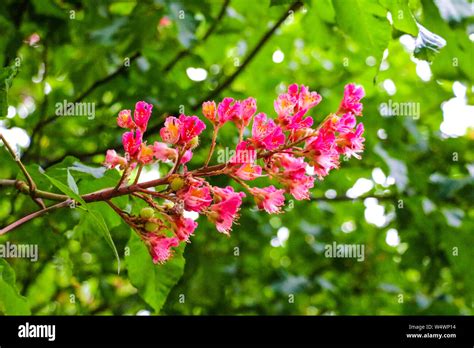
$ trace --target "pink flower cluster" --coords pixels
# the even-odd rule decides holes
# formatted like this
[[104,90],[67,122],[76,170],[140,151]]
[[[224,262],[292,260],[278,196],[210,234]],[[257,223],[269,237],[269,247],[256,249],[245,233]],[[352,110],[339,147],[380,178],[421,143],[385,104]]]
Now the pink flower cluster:
[[[228,122],[234,123],[239,133],[239,140],[235,149],[235,155],[227,162],[210,166],[206,165],[190,172],[185,165],[192,157],[193,151],[199,144],[199,137],[206,127],[205,123],[196,116],[167,117],[160,134],[162,141],[149,146],[142,140],[152,111],[152,105],[142,102],[136,104],[132,119],[131,110],[121,110],[116,121],[120,127],[128,129],[121,138],[126,155],[120,156],[113,150],[107,150],[105,166],[124,170],[124,176],[136,167],[158,162],[169,162],[173,165],[168,175],[168,187],[160,192],[141,190],[140,196],[153,210],[137,216],[122,216],[139,234],[148,246],[155,263],[165,262],[172,254],[171,248],[188,241],[198,225],[193,219],[184,216],[186,211],[206,216],[219,232],[228,235],[239,216],[239,212],[245,193],[236,191],[232,186],[220,187],[211,185],[205,178],[216,175],[226,175],[246,190],[248,195],[252,196],[258,208],[270,213],[281,213],[285,202],[285,193],[297,200],[309,199],[316,178],[323,179],[331,170],[339,167],[341,156],[359,158],[364,148],[363,123],[357,123],[356,117],[362,115],[363,88],[352,84],[345,85],[344,95],[337,112],[329,114],[317,127],[313,127],[314,118],[309,115],[310,110],[321,102],[322,96],[305,86],[292,84],[285,93],[278,96],[274,103],[276,118],[270,118],[264,112],[257,113],[257,104],[254,98],[239,100],[224,98],[218,105],[213,101],[203,102],[202,113],[215,130],[209,154],[211,160],[219,129]],[[249,186],[248,182],[265,176],[276,181],[278,185],[272,185],[265,187]],[[244,138],[245,129],[251,124],[250,135]]]

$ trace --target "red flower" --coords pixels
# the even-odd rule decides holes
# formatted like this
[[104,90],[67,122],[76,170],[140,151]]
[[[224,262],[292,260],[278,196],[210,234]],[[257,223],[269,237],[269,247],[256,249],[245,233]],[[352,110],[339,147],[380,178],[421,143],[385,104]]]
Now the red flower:
[[225,188],[213,187],[212,189],[214,196],[215,203],[209,209],[207,215],[210,221],[216,224],[216,229],[220,232],[228,235],[232,229],[232,225],[238,217],[238,212],[242,203],[242,199],[246,195],[242,192],[234,192],[234,190],[230,185]]
[[284,190],[280,189],[276,189],[272,184],[272,186],[261,188],[256,187],[250,188],[250,192],[254,197],[256,203],[259,209],[263,209],[271,214],[276,213],[280,213],[285,200],[284,195]]
[[252,129],[252,138],[248,139],[258,148],[263,148],[267,150],[273,150],[277,148],[285,142],[285,137],[281,128],[275,124],[273,120],[268,118],[264,113],[260,113],[255,116]]
[[354,114],[358,116],[362,116],[362,110],[363,106],[360,100],[364,97],[365,93],[363,87],[356,85],[352,83],[345,86],[344,91],[344,96],[339,107],[338,114],[341,114],[349,112]]
[[136,103],[135,107],[134,116],[134,120],[136,125],[141,131],[143,133],[146,131],[148,123],[149,120],[152,112],[153,105],[147,103],[143,101],[140,101]]
[[171,247],[177,247],[179,244],[179,239],[175,237],[170,238],[165,236],[159,236],[153,233],[147,233],[145,238],[149,246],[150,252],[152,256],[154,263],[163,263],[167,261],[172,255]]
[[196,116],[190,116],[180,115],[179,120],[180,123],[179,130],[180,139],[179,137],[179,143],[184,145],[197,136],[201,134],[201,133],[206,127],[204,123]]
[[128,132],[124,133],[122,137],[122,141],[125,152],[129,154],[130,158],[136,158],[141,147],[142,141],[142,134],[141,132],[138,128],[135,132],[133,131]]

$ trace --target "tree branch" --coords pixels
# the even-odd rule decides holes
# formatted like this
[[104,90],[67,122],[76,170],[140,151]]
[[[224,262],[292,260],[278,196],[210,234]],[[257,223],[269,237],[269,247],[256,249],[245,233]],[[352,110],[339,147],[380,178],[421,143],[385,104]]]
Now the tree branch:
[[0,230],[0,235],[2,235],[14,229],[31,220],[35,218],[43,215],[49,212],[69,205],[72,201],[73,200],[68,199],[68,200],[58,203],[46,208],[40,210],[30,214],[16,221],[11,224]]
[[19,154],[16,153],[11,146],[4,136],[0,132],[0,139],[4,143],[6,148],[13,158],[18,165],[20,169],[25,176],[28,182],[29,193],[31,197],[41,208],[45,208],[45,206],[41,199],[36,198],[36,191],[37,187],[35,183],[26,168],[21,161],[20,158]]

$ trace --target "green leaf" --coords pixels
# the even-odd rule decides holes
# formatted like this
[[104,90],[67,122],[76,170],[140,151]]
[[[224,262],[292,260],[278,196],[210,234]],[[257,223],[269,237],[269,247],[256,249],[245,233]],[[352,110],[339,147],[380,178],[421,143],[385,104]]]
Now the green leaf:
[[71,174],[69,168],[67,171],[67,180],[69,188],[74,192],[74,193],[79,194],[79,190],[74,178]]
[[88,213],[87,214],[90,219],[90,221],[94,227],[98,228],[100,233],[101,233],[111,248],[117,260],[118,264],[118,273],[120,273],[120,258],[117,250],[109,230],[102,215],[100,211],[94,208],[89,207]]
[[52,17],[56,18],[63,19],[67,17],[67,12],[59,7],[55,2],[56,1],[48,0],[32,0],[33,7],[35,8],[35,12],[39,15],[49,16]]
[[333,5],[331,0],[318,0],[315,4],[315,10],[320,17],[320,18],[329,23],[335,23],[335,13]]
[[10,266],[4,259],[0,259],[0,313],[7,315],[30,315],[30,310],[29,305],[27,299],[21,295],[16,287],[15,280],[15,272]]
[[151,257],[147,248],[143,241],[132,231],[128,245],[129,249],[129,254],[126,258],[127,267],[129,276],[132,283],[138,290],[139,294],[158,314],[164,304],[171,290],[179,280],[183,274],[184,270],[185,260],[182,254],[184,249],[183,245],[176,249],[172,258],[164,264],[155,265],[152,261]]
[[333,0],[333,4],[337,14],[336,19],[340,28],[358,44],[364,55],[374,57],[380,62],[382,58],[383,51],[387,48],[390,38],[390,26],[388,21],[385,17],[387,11],[370,0],[352,0],[349,7],[346,1]]
[[53,185],[66,195],[78,202],[87,210],[87,205],[85,201],[79,195],[66,185],[61,182],[58,180],[47,175],[47,174],[43,173],[43,175],[49,179],[52,185]]
[[409,8],[407,0],[384,0],[380,2],[391,12],[394,28],[402,32],[407,33],[411,35],[416,37],[418,34],[418,27],[416,22]]
[[274,6],[287,5],[292,3],[292,0],[271,0],[270,3],[270,7]]
[[10,67],[0,68],[0,116],[5,117],[8,112],[8,93],[10,86],[11,88],[12,81],[19,69],[15,66],[8,66]]

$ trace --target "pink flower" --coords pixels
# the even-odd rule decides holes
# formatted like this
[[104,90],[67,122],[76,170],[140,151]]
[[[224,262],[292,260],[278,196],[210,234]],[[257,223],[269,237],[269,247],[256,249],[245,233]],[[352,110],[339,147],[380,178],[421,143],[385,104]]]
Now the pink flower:
[[338,114],[341,114],[349,112],[354,114],[358,116],[362,115],[362,110],[363,106],[360,100],[364,97],[365,93],[362,86],[357,86],[352,83],[345,86],[344,91],[344,96],[339,108]]
[[313,124],[313,120],[311,117],[307,117],[303,119],[303,117],[307,111],[307,109],[303,109],[290,118],[285,121],[287,121],[285,129],[291,130],[295,130],[307,128],[311,127]]
[[217,117],[216,109],[216,105],[214,101],[207,101],[202,104],[202,112],[205,117],[213,124],[216,124],[217,120],[216,115]]
[[273,150],[277,148],[285,142],[285,137],[281,128],[275,124],[273,120],[268,118],[264,113],[260,113],[255,116],[252,129],[252,138],[249,140],[258,148],[263,148],[267,150]]
[[288,189],[295,199],[298,200],[308,199],[310,198],[309,189],[313,188],[314,184],[314,177],[305,175],[297,179],[289,181]]
[[118,115],[117,122],[118,126],[122,128],[134,129],[136,126],[131,116],[131,110],[121,110]]
[[278,115],[278,123],[285,129],[292,130],[310,127],[313,123],[312,117],[303,118],[303,117],[309,109],[317,105],[321,100],[321,96],[316,92],[310,92],[307,86],[302,85],[298,92],[298,85],[293,84],[288,87],[288,93],[280,94],[274,104],[274,108]]
[[240,103],[236,102],[235,103],[233,98],[224,98],[221,103],[218,104],[217,110],[218,120],[218,124],[221,126],[226,122],[232,119],[238,111],[240,107]]
[[167,27],[171,26],[172,22],[169,17],[165,16],[163,16],[160,20],[158,26],[161,27]]
[[236,125],[239,128],[240,132],[243,132],[243,128],[247,127],[256,111],[256,100],[250,97],[242,101],[236,101],[232,115],[232,120]]
[[250,163],[245,163],[239,167],[234,171],[234,175],[243,180],[253,180],[261,176],[262,170],[262,169],[259,165],[255,165]]
[[277,166],[282,167],[282,174],[293,177],[295,172],[303,173],[304,175],[307,164],[305,163],[303,158],[295,158],[292,154],[284,153],[278,153],[271,156],[272,163]]
[[309,199],[309,191],[314,185],[314,178],[306,175],[306,170],[307,164],[303,158],[297,158],[290,154],[282,153],[272,155],[269,161],[268,169],[272,176],[277,177],[279,181],[295,199],[300,200],[305,199]]
[[285,200],[284,195],[284,190],[280,189],[276,189],[272,184],[272,186],[261,188],[256,187],[250,188],[250,192],[254,197],[256,203],[259,209],[263,209],[269,213],[280,213]]
[[109,169],[116,168],[114,167],[118,166],[123,169],[124,168],[125,168],[127,164],[127,160],[125,158],[118,155],[117,154],[115,150],[107,150],[105,161],[105,166]]
[[305,147],[305,154],[309,161],[309,164],[313,166],[315,172],[319,177],[321,179],[328,174],[331,169],[339,168],[339,154],[335,145],[335,137],[334,133],[328,132],[321,128],[319,135],[316,137],[310,138]]
[[183,200],[185,209],[191,211],[199,212],[210,205],[212,201],[209,188],[207,186],[203,186],[203,180],[193,179],[188,180],[188,185],[183,188],[177,192],[177,197]]
[[134,119],[135,123],[137,126],[141,131],[143,133],[145,132],[147,128],[148,122],[150,118],[153,106],[152,104],[149,104],[143,101],[140,101],[135,104]]
[[213,204],[209,209],[207,215],[210,221],[216,224],[216,229],[220,232],[228,235],[232,229],[232,225],[237,218],[239,209],[242,203],[242,199],[246,195],[242,192],[234,192],[234,190],[230,185],[225,188],[213,187],[212,190],[214,195],[214,199],[217,203]]
[[346,113],[340,118],[336,121],[334,122],[335,124],[335,131],[345,133],[351,131],[355,127],[356,123],[356,119],[353,113]]
[[205,124],[196,116],[190,116],[180,115],[179,120],[180,124],[179,131],[180,136],[179,143],[186,144],[195,137],[200,135],[202,131],[206,128]]
[[285,119],[291,116],[294,112],[294,110],[297,104],[298,100],[297,96],[292,96],[292,95],[288,93],[284,93],[280,95],[279,95],[277,99],[274,103],[274,108],[280,120],[281,119]]
[[243,141],[238,144],[236,148],[235,155],[230,158],[229,163],[234,164],[238,164],[253,163],[256,161],[257,157],[257,153],[254,147],[247,141]]
[[290,134],[288,138],[289,142],[294,142],[298,141],[303,138],[306,138],[311,135],[315,131],[311,128],[301,128],[299,129],[295,129],[291,130]]
[[214,198],[214,202],[219,202],[227,200],[235,196],[237,196],[241,198],[246,196],[243,192],[235,192],[233,187],[229,186],[223,188],[215,186],[213,186],[212,189],[213,196]]
[[179,239],[175,237],[170,238],[163,236],[159,236],[153,233],[147,233],[145,237],[148,245],[149,245],[151,255],[155,264],[159,263],[163,263],[171,257],[172,253],[170,247],[177,247],[179,244]]
[[135,132],[133,131],[127,132],[123,134],[122,139],[123,146],[125,150],[130,156],[132,158],[134,158],[138,153],[141,147],[142,141],[142,134],[141,132],[138,128]]
[[166,143],[159,142],[155,142],[153,146],[153,154],[157,160],[165,162],[172,160],[176,160],[177,156],[177,150],[172,148],[169,148]]
[[300,90],[298,97],[298,106],[299,110],[304,110],[304,109],[308,110],[319,104],[322,98],[317,92],[310,92],[307,86],[301,85]]
[[190,236],[193,234],[198,225],[195,221],[189,218],[184,218],[183,216],[179,215],[178,217],[173,220],[175,226],[174,231],[179,240],[184,241],[188,241]]
[[142,142],[141,147],[138,156],[138,161],[142,164],[144,165],[149,164],[153,162],[154,151],[154,147],[150,145],[148,145],[148,146],[143,143]]
[[339,134],[336,140],[337,148],[338,152],[343,154],[349,158],[352,157],[359,159],[361,158],[358,153],[362,152],[364,148],[363,142],[366,140],[362,136],[364,131],[364,127],[362,123],[359,123],[356,128],[354,132],[349,131],[349,132]]
[[160,131],[160,135],[164,142],[167,143],[171,144],[175,144],[177,143],[179,139],[181,123],[176,117],[172,116],[166,118],[164,126]]
[[32,34],[24,41],[24,42],[28,44],[30,46],[35,46],[41,39],[41,37],[36,32]]
[[184,154],[181,159],[180,164],[184,164],[189,162],[192,159],[193,155],[192,151],[191,150],[187,150]]

